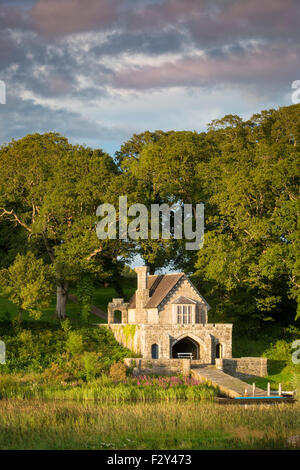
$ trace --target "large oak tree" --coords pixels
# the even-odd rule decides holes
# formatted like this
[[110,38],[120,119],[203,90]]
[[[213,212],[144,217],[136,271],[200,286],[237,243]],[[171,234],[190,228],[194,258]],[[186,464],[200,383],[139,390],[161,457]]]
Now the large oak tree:
[[94,150],[80,146],[72,146],[66,138],[54,133],[30,135],[1,148],[0,153],[0,218],[4,219],[16,227],[21,227],[26,235],[26,244],[39,257],[43,257],[46,263],[52,264],[55,273],[57,289],[57,316],[61,319],[65,317],[67,295],[70,281],[80,280],[84,273],[91,273],[99,278],[109,276],[110,270],[115,269],[123,249],[119,241],[99,240],[96,235],[95,226],[96,220],[96,207],[107,200],[107,189],[110,182],[117,172],[116,165],[109,155],[100,150]]

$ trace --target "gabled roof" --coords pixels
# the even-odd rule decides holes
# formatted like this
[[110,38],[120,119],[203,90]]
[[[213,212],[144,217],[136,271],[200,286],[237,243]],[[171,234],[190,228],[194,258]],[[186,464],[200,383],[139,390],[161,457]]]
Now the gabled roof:
[[[158,307],[171,290],[184,275],[186,274],[182,273],[178,273],[176,274],[154,275],[148,275],[148,285],[150,298],[144,308],[154,308]],[[130,300],[128,308],[131,309],[136,308],[136,294],[134,294]]]

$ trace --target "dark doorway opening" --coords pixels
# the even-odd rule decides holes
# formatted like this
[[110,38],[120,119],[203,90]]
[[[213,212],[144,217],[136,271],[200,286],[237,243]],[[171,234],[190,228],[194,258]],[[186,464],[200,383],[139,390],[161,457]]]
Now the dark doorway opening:
[[120,310],[115,310],[114,313],[114,323],[122,323],[122,314]]
[[178,353],[191,353],[192,355],[192,359],[199,359],[200,357],[199,349],[199,344],[195,341],[188,337],[186,337],[176,342],[172,349],[172,358],[178,358]]
[[220,343],[216,345],[216,359],[222,358],[223,354],[223,350],[222,343],[221,345]]

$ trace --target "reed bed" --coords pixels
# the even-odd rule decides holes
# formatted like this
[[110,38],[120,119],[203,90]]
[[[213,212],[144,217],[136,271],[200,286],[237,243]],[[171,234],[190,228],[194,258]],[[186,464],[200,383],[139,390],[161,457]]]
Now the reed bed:
[[172,401],[168,403],[142,403],[117,405],[111,404],[102,405],[94,402],[58,401],[3,399],[1,403],[0,426],[0,449],[180,449],[292,449],[300,447],[300,442],[296,440],[300,433],[300,404],[292,405],[250,406],[246,409],[240,406],[220,406],[214,403],[204,402],[200,403],[188,401]]
[[74,382],[70,383],[39,383],[37,375],[35,379],[27,380],[19,380],[14,376],[8,376],[0,378],[0,398],[5,399],[26,399],[59,400],[94,401],[100,403],[129,403],[155,401],[167,401],[186,400],[193,401],[208,400],[212,401],[218,392],[217,389],[206,384],[201,384],[194,380],[189,378],[169,377],[154,378],[145,376],[138,379],[129,379],[123,382],[114,382],[104,375],[101,378],[85,383]]

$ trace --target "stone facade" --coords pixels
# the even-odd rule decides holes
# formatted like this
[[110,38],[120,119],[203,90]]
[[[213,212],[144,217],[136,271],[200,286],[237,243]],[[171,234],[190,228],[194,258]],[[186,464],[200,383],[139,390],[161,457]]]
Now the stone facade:
[[[141,357],[137,359],[125,359],[126,366],[134,367],[135,374],[148,374],[153,373],[161,375],[176,373],[189,374],[191,370],[200,366],[215,364],[216,368],[226,373],[241,379],[267,375],[267,358],[232,358],[232,324],[208,324],[208,315],[209,305],[184,273],[149,276],[147,266],[135,268],[138,276],[137,289],[131,300],[126,304],[123,299],[113,299],[108,306],[108,324],[105,326],[112,330],[117,341]],[[116,310],[121,312],[121,324],[115,315]]]
[[[217,357],[232,358],[232,324],[207,324],[207,313],[210,307],[185,274],[181,273],[158,276],[149,276],[147,266],[135,268],[138,276],[137,289],[135,294],[128,304],[121,299],[115,299],[108,305],[108,327],[113,331],[116,338],[121,344],[132,350],[145,359],[162,360],[177,359],[181,357],[183,353],[192,355],[192,359],[200,364],[214,364]],[[122,313],[122,322],[118,324],[114,317],[117,310]]]
[[[188,338],[196,348],[198,353],[194,358],[198,364],[211,364],[215,363],[218,345],[222,345],[222,354],[224,358],[231,358],[232,354],[232,345],[231,341],[232,333],[232,324],[180,325],[139,325],[109,324],[108,326],[113,332],[118,342],[136,353],[146,359],[165,359],[177,358],[174,352],[174,346],[180,342],[183,338]],[[153,345],[158,345],[158,358],[153,358]]]
[[190,375],[191,367],[191,359],[158,359],[154,360],[125,358],[124,362],[127,367],[133,368],[133,375],[145,375],[150,374],[165,375],[169,375],[176,374],[180,373],[186,376]]
[[245,357],[241,358],[221,359],[216,359],[216,368],[230,375],[237,377],[241,379],[245,379],[253,377],[263,377],[268,375],[267,368],[267,358],[255,357]]

